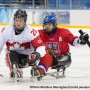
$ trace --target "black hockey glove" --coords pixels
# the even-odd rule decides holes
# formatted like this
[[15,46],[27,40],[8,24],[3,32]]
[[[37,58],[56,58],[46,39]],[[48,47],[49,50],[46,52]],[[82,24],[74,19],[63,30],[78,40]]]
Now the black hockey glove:
[[80,44],[85,45],[83,44],[87,44],[86,43],[89,39],[89,35],[85,33],[84,32],[82,36],[81,34],[79,38],[80,40]]

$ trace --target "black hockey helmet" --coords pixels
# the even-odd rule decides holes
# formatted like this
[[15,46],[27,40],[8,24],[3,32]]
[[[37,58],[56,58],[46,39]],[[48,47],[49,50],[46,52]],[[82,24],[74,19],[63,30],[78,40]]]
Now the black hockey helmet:
[[14,20],[17,18],[23,18],[26,23],[27,19],[27,14],[25,10],[18,9],[15,13],[14,16]]

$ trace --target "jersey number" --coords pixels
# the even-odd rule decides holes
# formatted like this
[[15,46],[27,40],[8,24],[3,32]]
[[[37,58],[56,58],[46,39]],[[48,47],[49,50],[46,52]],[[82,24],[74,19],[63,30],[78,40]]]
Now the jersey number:
[[37,32],[36,30],[32,29],[31,33],[35,36]]

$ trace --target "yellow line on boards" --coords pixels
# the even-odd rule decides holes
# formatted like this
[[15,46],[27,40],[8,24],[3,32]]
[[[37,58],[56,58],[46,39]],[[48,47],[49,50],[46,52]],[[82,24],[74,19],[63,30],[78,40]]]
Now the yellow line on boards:
[[[81,28],[90,29],[90,26],[82,26],[84,25],[80,26],[76,25],[77,26],[73,25],[59,25],[61,24],[57,25],[59,28]],[[42,27],[44,25],[40,24],[27,24],[33,27]],[[0,24],[0,26],[8,26],[10,24]]]

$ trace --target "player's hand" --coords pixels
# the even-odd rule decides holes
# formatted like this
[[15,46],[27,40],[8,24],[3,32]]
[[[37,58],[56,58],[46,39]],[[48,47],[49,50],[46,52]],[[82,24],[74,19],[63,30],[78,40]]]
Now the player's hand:
[[49,49],[47,52],[51,55],[54,56],[54,50],[53,49]]
[[36,59],[36,55],[37,54],[33,53],[31,55],[30,53],[29,59],[32,60]]
[[29,56],[29,58],[28,62],[30,63],[34,63],[41,58],[40,54],[36,52],[35,53],[31,53]]

